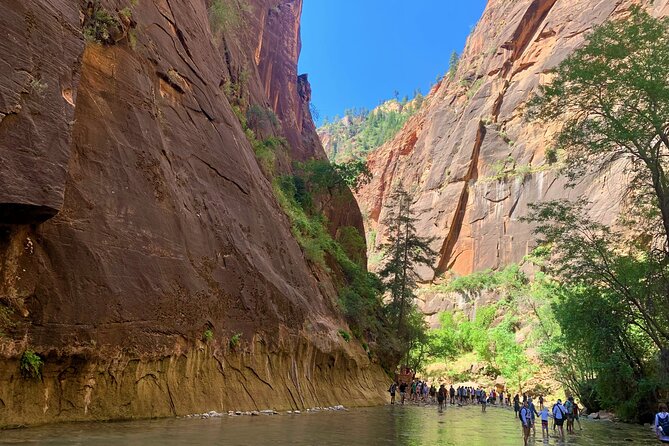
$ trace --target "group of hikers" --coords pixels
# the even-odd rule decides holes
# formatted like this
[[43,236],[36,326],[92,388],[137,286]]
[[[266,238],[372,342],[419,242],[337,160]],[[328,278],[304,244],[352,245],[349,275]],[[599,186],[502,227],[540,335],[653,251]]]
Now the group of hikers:
[[539,395],[539,410],[538,412],[532,398],[524,394],[521,402],[520,397],[516,394],[513,401],[514,409],[515,414],[519,417],[523,430],[524,445],[527,445],[530,434],[536,434],[536,420],[540,418],[542,426],[542,436],[545,438],[549,437],[549,417],[552,417],[553,421],[552,429],[558,432],[560,438],[564,439],[564,428],[566,422],[567,433],[574,433],[574,427],[575,421],[578,425],[580,430],[582,430],[579,417],[580,409],[572,396],[569,396],[564,403],[559,398],[549,411],[548,407],[544,405],[544,400],[543,395]]
[[451,385],[447,390],[443,383],[438,389],[435,385],[419,380],[414,379],[410,382],[393,382],[388,390],[391,397],[391,404],[395,404],[396,397],[396,393],[400,392],[400,404],[404,404],[408,397],[408,402],[440,403],[440,409],[447,401],[452,405],[458,404],[459,405],[480,404],[484,412],[488,404],[511,406],[510,393],[503,391],[499,391],[495,389],[486,390],[482,387],[462,386],[455,388]]
[[[438,388],[433,384],[419,380],[413,379],[409,382],[400,380],[392,383],[389,388],[391,404],[395,404],[397,391],[400,396],[400,404],[404,405],[407,400],[412,403],[438,404],[439,412],[443,411],[446,403],[462,406],[472,404],[481,404],[481,409],[484,413],[488,404],[503,406],[513,406],[514,412],[520,421],[522,426],[524,445],[528,445],[529,437],[536,434],[536,423],[540,418],[543,439],[547,439],[550,435],[549,428],[549,421],[552,417],[552,430],[557,432],[560,438],[564,439],[565,434],[564,429],[566,425],[566,433],[574,433],[575,424],[582,430],[580,419],[581,409],[573,396],[568,396],[564,403],[559,399],[550,409],[545,403],[544,396],[540,394],[537,399],[538,409],[532,398],[526,394],[521,395],[517,394],[511,398],[511,394],[504,390],[491,389],[487,392],[483,387],[462,386],[446,388],[445,384],[441,384]],[[659,410],[655,417],[654,424],[654,430],[659,440],[664,443],[669,443],[669,416],[667,404],[659,404]]]
[[[493,389],[487,390],[482,387],[464,386],[459,386],[455,388],[451,385],[448,389],[443,383],[437,389],[436,385],[412,378],[411,382],[396,381],[391,384],[389,389],[391,404],[396,404],[396,393],[399,392],[400,398],[399,403],[404,405],[407,400],[412,403],[437,403],[439,411],[443,411],[445,404],[458,405],[480,404],[484,413],[488,404],[503,406],[513,406],[515,415],[520,419],[523,431],[524,444],[527,445],[530,434],[536,434],[536,420],[541,419],[543,437],[547,438],[549,434],[549,418],[553,419],[552,429],[557,432],[560,438],[564,438],[564,427],[566,422],[567,433],[573,433],[575,422],[582,429],[579,418],[580,408],[571,395],[563,402],[560,398],[550,409],[545,405],[543,395],[538,396],[538,411],[532,398],[525,394],[512,396],[508,391]],[[669,424],[667,424],[667,431],[669,435]],[[669,414],[667,419],[669,423]]]

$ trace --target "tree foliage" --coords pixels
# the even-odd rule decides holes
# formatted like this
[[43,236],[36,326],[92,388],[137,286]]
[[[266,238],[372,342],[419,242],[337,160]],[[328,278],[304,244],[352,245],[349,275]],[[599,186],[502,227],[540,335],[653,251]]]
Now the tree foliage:
[[417,349],[414,358],[422,359],[426,342],[425,334],[427,329],[423,315],[416,310],[414,303],[416,285],[418,277],[416,270],[421,264],[432,268],[436,253],[430,246],[432,239],[421,237],[417,234],[415,226],[416,219],[413,215],[411,196],[400,184],[389,197],[388,212],[383,223],[388,229],[387,240],[382,247],[384,254],[384,265],[379,274],[390,297],[390,302],[387,307],[387,312],[396,329],[396,337],[401,344],[404,353],[410,353]]
[[535,224],[541,243],[552,248],[552,256],[545,266],[562,284],[557,290],[551,317],[544,317],[545,339],[542,356],[555,366],[559,377],[591,409],[613,409],[626,419],[647,419],[662,387],[668,389],[669,325],[669,183],[666,175],[669,149],[669,19],[655,19],[639,8],[633,8],[629,17],[608,23],[596,29],[587,39],[586,45],[563,62],[556,70],[554,78],[531,103],[531,115],[543,122],[562,122],[553,149],[564,161],[563,173],[573,182],[586,173],[601,170],[615,163],[624,163],[629,179],[623,216],[614,228],[593,220],[587,213],[588,200],[549,202],[533,206],[529,220]]
[[433,239],[419,237],[414,223],[418,220],[413,216],[411,195],[400,185],[393,192],[389,198],[388,210],[383,223],[388,229],[387,241],[381,246],[384,253],[384,265],[379,274],[386,286],[391,298],[391,304],[396,313],[395,318],[397,325],[398,338],[403,336],[403,329],[406,324],[405,318],[408,308],[415,297],[414,291],[418,277],[416,270],[418,266],[423,265],[432,267],[437,253],[429,246]]
[[[631,209],[638,217],[657,217],[663,228],[662,241],[665,248],[669,231],[669,184],[667,176],[669,153],[669,35],[669,18],[656,19],[636,6],[629,18],[610,22],[598,28],[587,38],[587,44],[557,67],[553,81],[542,87],[539,95],[531,102],[531,116],[543,122],[563,122],[555,142],[555,149],[564,155],[565,172],[572,181],[590,170],[592,166],[605,167],[618,160],[629,163],[631,179],[628,191],[634,199],[635,206]],[[641,199],[648,206],[638,206]]]

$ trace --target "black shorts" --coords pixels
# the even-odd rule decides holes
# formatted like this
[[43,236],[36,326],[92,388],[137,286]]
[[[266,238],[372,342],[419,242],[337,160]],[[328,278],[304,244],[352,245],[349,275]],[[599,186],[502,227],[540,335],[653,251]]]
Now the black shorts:
[[555,422],[556,426],[563,426],[564,423],[564,419],[555,419]]

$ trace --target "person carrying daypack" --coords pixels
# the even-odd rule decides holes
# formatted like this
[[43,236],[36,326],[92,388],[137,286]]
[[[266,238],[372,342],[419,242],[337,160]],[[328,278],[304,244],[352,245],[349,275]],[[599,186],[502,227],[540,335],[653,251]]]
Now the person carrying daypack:
[[395,404],[395,398],[397,387],[397,383],[395,382],[393,382],[390,386],[388,390],[388,391],[390,394],[391,404]]
[[437,398],[439,410],[440,412],[443,411],[444,406],[444,402],[446,398],[446,390],[444,384],[441,384],[439,389],[437,393]]
[[567,414],[567,410],[562,404],[561,399],[558,399],[556,404],[554,405],[552,410],[554,418],[555,424],[557,427],[560,437],[560,438],[564,438],[564,434],[563,427],[564,421]]

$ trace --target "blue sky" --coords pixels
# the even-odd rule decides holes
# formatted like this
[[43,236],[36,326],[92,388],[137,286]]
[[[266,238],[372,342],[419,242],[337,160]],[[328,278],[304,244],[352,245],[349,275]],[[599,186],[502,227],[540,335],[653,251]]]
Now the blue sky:
[[482,14],[488,0],[304,0],[302,20],[302,51],[299,66],[300,73],[308,73],[313,92],[312,101],[320,113],[321,118],[342,115],[345,109],[365,107],[370,109],[378,105],[380,100],[391,98],[396,90],[402,95],[412,96],[415,89],[420,88],[425,95],[438,75],[446,73],[452,50],[462,51],[467,37]]

